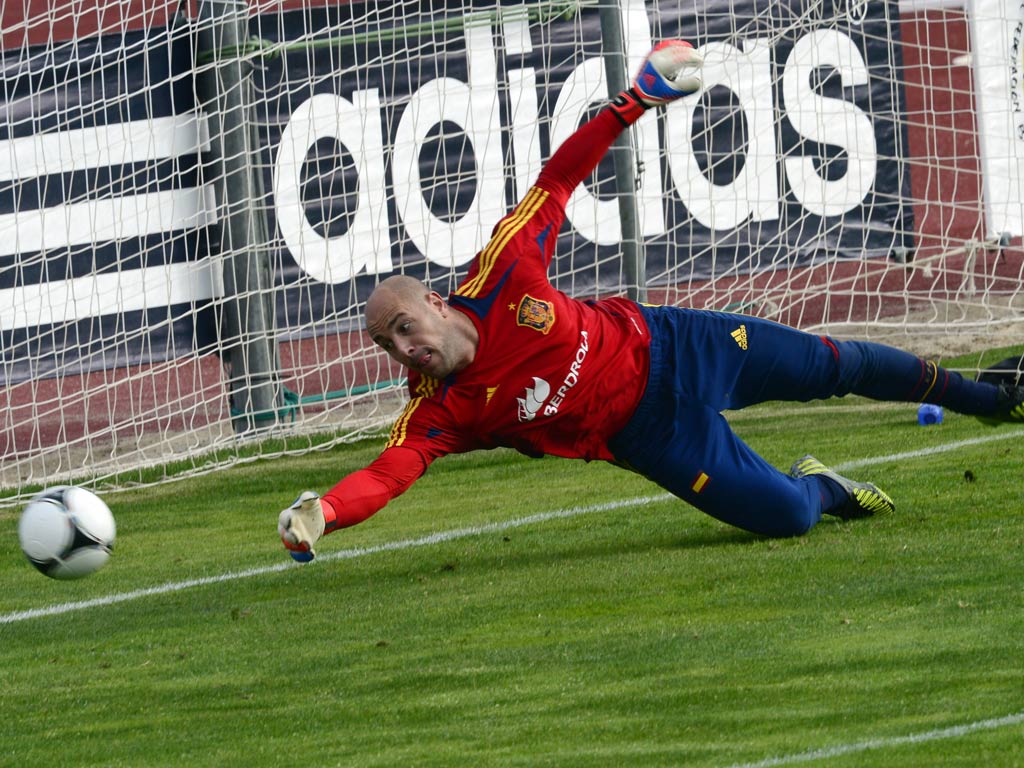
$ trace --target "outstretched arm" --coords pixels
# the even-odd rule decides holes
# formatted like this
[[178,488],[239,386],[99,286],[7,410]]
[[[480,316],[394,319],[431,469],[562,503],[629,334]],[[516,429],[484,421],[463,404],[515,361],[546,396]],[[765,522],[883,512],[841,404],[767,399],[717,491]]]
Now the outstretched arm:
[[535,185],[549,192],[552,198],[563,206],[577,186],[587,178],[624,128],[634,123],[651,107],[667,103],[701,89],[701,82],[698,73],[704,61],[689,43],[681,41],[665,41],[654,48],[645,61],[631,87],[621,93],[591,120],[582,126],[560,146],[545,165]]
[[392,499],[403,493],[425,472],[428,462],[418,451],[401,447],[389,447],[369,466],[347,475],[322,497],[311,491],[303,492],[292,505],[280,513],[278,529],[282,541],[294,559],[300,562],[308,562],[315,557],[314,546],[322,536],[335,530],[355,525],[367,519],[382,508]]
[[388,502],[405,492],[425,472],[427,465],[421,454],[411,449],[397,447],[387,449],[373,462],[365,468],[345,477],[325,494],[321,500],[325,522],[325,533],[355,525],[367,519],[385,506]]
[[362,522],[384,507],[389,501],[403,493],[422,476],[432,461],[448,453],[469,451],[479,446],[475,438],[463,434],[438,405],[422,397],[413,397],[393,427],[387,445],[378,457],[367,466],[348,475],[321,497],[313,491],[304,491],[294,503],[279,514],[278,532],[285,546],[296,561],[307,562],[315,557],[314,546],[324,534]]

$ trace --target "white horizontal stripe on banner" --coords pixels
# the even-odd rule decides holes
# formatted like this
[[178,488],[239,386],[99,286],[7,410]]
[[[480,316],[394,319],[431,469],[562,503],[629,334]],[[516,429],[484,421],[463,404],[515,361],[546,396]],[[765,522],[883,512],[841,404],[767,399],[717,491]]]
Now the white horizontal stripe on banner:
[[174,158],[203,151],[209,146],[207,122],[192,113],[187,114],[34,135],[0,142],[0,182],[112,166],[146,162]]
[[90,201],[0,215],[0,256],[27,254],[79,245],[93,245],[179,230],[202,228],[216,221],[215,193],[211,185]]
[[111,314],[165,307],[174,304],[205,301],[220,295],[222,282],[213,270],[218,261],[205,259],[195,262],[175,263],[49,282],[16,288],[0,289],[0,325],[4,330],[70,322]]

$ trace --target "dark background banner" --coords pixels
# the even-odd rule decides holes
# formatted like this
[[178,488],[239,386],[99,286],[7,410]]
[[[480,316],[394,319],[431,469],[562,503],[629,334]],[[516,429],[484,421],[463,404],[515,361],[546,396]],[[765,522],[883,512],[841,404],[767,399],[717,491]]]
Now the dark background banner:
[[[358,306],[381,277],[399,271],[422,278],[442,293],[453,288],[500,216],[519,198],[556,145],[605,98],[599,11],[589,7],[566,19],[534,5],[528,31],[511,10],[496,12],[492,5],[425,3],[343,4],[254,15],[249,32],[274,54],[253,59],[254,127],[265,197],[254,202],[268,217],[278,325],[282,338],[358,328]],[[699,7],[648,3],[643,25],[631,11],[629,53],[634,60],[654,41],[678,36],[707,48],[711,87],[692,105],[645,118],[642,178],[644,245],[649,285],[690,284],[722,274],[787,268],[826,258],[884,258],[913,231],[902,135],[898,13],[894,2],[797,3],[712,1]],[[4,51],[5,87],[0,104],[10,118],[0,129],[0,140],[186,115],[196,110],[193,39],[182,25]],[[215,346],[218,320],[209,295],[122,313],[102,305],[87,319],[2,329],[4,381],[165,360]],[[117,239],[0,256],[0,290],[16,291],[96,273],[131,275],[135,270],[214,259],[222,238],[215,214],[208,227],[148,231]],[[215,180],[201,178],[201,156],[186,155],[0,181],[0,215],[28,214],[79,202],[194,189]],[[562,230],[552,276],[560,288],[578,296],[622,291],[612,161],[603,161]],[[841,203],[813,202],[815,178],[825,179]],[[724,67],[739,57],[746,68],[738,73]],[[801,56],[812,63],[800,71],[792,63]],[[849,63],[864,79],[848,78]],[[861,144],[850,147],[851,128]]]
[[[895,2],[821,4],[709,2],[697,16],[675,3],[647,4],[652,40],[676,37],[718,47],[719,55],[759,45],[770,92],[771,117],[759,120],[761,160],[767,147],[774,171],[772,212],[714,229],[691,214],[681,192],[690,185],[665,161],[659,171],[662,231],[644,236],[649,285],[679,284],[723,274],[793,267],[826,258],[860,259],[886,256],[913,232],[912,211],[903,194],[908,184],[899,119],[902,98],[899,83],[899,21]],[[380,21],[360,26],[361,5],[293,12],[254,20],[253,34],[276,42],[325,40],[309,30],[334,28],[342,16],[351,18],[361,42],[316,49],[299,47],[265,63],[256,74],[264,142],[272,154],[290,115],[315,96],[332,95],[354,103],[358,93],[372,92],[383,138],[386,216],[377,225],[378,242],[386,230],[389,253],[377,255],[379,273],[374,273],[369,244],[353,248],[359,273],[354,280],[341,268],[342,280],[303,280],[302,258],[286,245],[278,252],[277,273],[286,290],[279,298],[279,311],[292,327],[331,314],[332,325],[346,326],[352,315],[344,308],[364,298],[380,275],[396,270],[423,278],[443,293],[463,275],[475,245],[463,238],[427,258],[406,227],[395,190],[409,170],[395,162],[398,127],[416,94],[442,78],[469,83],[472,54],[465,29],[443,24],[453,18],[434,2],[419,15],[403,4],[404,33],[395,39],[379,35]],[[534,73],[536,84],[536,137],[542,157],[550,156],[552,116],[568,80],[588,62],[597,64],[602,52],[599,14],[591,7],[574,18],[533,27],[527,53],[508,50],[515,41],[507,24],[492,19],[496,82],[471,84],[486,102],[496,90],[501,116],[491,125],[501,132],[505,182],[497,182],[471,131],[451,119],[438,119],[417,148],[421,193],[439,226],[482,214],[472,207],[478,196],[497,192],[506,211],[523,192],[514,185],[519,160],[511,150],[512,114],[522,71]],[[755,142],[750,117],[728,84],[712,86],[691,114],[692,155],[705,184],[724,189],[742,177]],[[350,237],[360,188],[368,179],[345,143],[324,137],[311,144],[301,175],[305,182],[301,195],[307,221],[324,239]],[[833,118],[837,113],[869,136],[875,152],[855,203],[839,214],[804,204],[786,164],[805,162],[821,177],[838,184],[857,170],[836,126],[819,141],[807,127]],[[552,275],[561,289],[579,295],[622,290],[617,243],[597,244],[573,227],[571,219],[563,228]],[[784,91],[787,63],[795,50],[816,49],[824,60],[805,77],[811,106],[824,114],[795,116]],[[592,196],[606,202],[615,194],[611,160],[607,158],[587,185]],[[849,56],[853,51],[864,72],[864,82],[846,81],[828,56]],[[658,125],[662,149],[669,131],[676,148],[686,138],[679,114]],[[502,210],[476,225],[486,235]],[[460,5],[457,19],[474,8]],[[268,191],[267,210],[277,213]],[[409,50],[419,53],[411,64]]]
[[[212,215],[200,196],[198,131],[195,126],[190,35],[163,27],[2,51],[4,85],[0,101],[6,120],[0,123],[0,137],[9,158],[17,158],[0,181],[0,218],[5,222],[0,250],[0,309],[9,320],[0,329],[2,356],[0,383],[9,384],[34,378],[106,369],[170,359],[214,346],[217,328],[208,293],[190,297],[188,287],[160,286],[163,273],[183,274],[200,265],[208,254],[205,231],[196,224]],[[159,128],[166,125],[173,152],[161,157],[150,139]],[[45,142],[47,157],[33,143],[34,137]],[[133,135],[141,139],[135,147],[126,146]],[[93,295],[93,284],[106,286]]]

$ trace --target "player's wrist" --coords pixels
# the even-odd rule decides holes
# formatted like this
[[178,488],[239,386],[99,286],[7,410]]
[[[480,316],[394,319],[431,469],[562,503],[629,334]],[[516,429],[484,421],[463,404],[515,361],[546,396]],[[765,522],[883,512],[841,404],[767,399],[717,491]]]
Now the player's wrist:
[[338,527],[338,515],[333,503],[329,498],[325,497],[320,498],[321,509],[324,521],[324,534],[330,533]]
[[636,122],[648,108],[633,86],[619,93],[607,106],[625,127]]

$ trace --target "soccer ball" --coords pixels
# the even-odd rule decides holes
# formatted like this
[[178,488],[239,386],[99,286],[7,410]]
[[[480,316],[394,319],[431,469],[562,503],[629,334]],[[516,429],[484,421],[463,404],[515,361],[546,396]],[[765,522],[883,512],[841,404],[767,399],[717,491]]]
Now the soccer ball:
[[72,486],[56,486],[43,491],[31,500],[22,513],[19,523],[19,536],[21,548],[28,559],[38,570],[51,578],[65,580],[81,578],[94,572],[104,565],[110,557],[116,533],[114,518],[108,506],[96,495],[85,489]]

